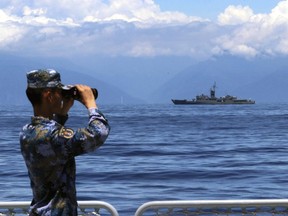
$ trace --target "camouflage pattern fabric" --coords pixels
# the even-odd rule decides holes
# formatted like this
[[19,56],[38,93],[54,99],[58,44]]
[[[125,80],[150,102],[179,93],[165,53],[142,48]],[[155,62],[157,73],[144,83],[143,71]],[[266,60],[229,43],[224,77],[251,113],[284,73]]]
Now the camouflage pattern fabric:
[[75,175],[76,171],[75,160],[75,156],[87,153],[93,151],[102,145],[108,136],[110,130],[110,126],[104,116],[96,109],[90,110],[88,126],[77,130],[75,132],[71,129],[63,126],[68,117],[63,119],[58,116],[52,120],[41,117],[32,117],[31,123],[24,126],[20,134],[20,139],[21,151],[28,169],[33,195],[30,211],[30,215],[61,216],[72,216],[77,215],[77,203],[75,183]]
[[56,71],[53,69],[38,69],[40,70],[35,70],[31,71],[26,74],[27,78],[27,83],[29,88],[47,88],[62,87],[60,74]]

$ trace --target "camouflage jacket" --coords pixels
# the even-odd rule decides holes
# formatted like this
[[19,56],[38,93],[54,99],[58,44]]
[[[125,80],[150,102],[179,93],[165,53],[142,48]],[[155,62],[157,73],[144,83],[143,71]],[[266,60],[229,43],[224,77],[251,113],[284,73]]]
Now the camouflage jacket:
[[96,108],[89,111],[89,122],[87,128],[81,128],[75,131],[67,127],[63,126],[68,117],[57,117],[53,120],[41,117],[32,117],[31,123],[24,126],[20,134],[20,139],[21,151],[27,167],[33,194],[33,198],[30,210],[30,215],[69,216],[77,215],[77,203],[75,183],[75,175],[76,171],[75,162],[75,156],[94,151],[103,144],[109,134],[110,128],[106,119]]

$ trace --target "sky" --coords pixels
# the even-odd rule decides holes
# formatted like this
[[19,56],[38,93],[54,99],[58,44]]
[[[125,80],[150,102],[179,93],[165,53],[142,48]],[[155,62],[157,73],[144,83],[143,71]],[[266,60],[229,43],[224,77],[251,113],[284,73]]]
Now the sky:
[[188,15],[193,16],[197,16],[210,19],[212,20],[216,20],[218,15],[223,12],[225,8],[226,8],[230,5],[237,5],[248,6],[253,9],[254,13],[270,13],[271,9],[275,7],[280,0],[269,0],[265,1],[261,0],[197,0],[158,0],[154,2],[160,6],[161,10],[170,11],[179,11]]
[[96,55],[109,56],[149,57],[162,56],[188,56],[195,59],[206,59],[216,56],[227,54],[246,58],[283,56],[288,55],[288,0],[202,0],[57,0],[0,0],[0,52],[29,56],[58,56],[72,58],[79,56],[92,56]]

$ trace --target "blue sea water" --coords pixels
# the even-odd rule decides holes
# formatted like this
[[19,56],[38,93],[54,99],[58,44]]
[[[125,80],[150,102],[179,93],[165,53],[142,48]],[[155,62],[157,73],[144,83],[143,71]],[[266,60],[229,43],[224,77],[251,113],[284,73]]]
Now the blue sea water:
[[[77,188],[78,200],[100,200],[110,203],[118,210],[119,214],[125,216],[134,215],[137,208],[145,202],[157,200],[248,199],[261,199],[284,198],[288,197],[287,185],[288,181],[288,108],[288,104],[271,104],[208,106],[176,106],[172,104],[164,105],[104,105],[99,107],[109,120],[112,128],[111,133],[106,143],[94,153],[77,157]],[[30,121],[32,113],[30,106],[7,106],[1,105],[0,113],[0,201],[30,201],[32,196],[26,169],[19,148],[19,132],[22,126]],[[70,117],[66,125],[75,128],[85,126],[87,119],[87,111],[80,106],[76,106],[71,110]]]

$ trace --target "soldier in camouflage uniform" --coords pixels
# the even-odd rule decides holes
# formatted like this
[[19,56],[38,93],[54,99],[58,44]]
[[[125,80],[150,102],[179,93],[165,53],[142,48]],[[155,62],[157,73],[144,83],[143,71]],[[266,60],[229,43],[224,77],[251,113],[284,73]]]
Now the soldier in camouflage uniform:
[[30,209],[30,215],[34,216],[38,215],[53,216],[72,216],[77,215],[77,204],[75,182],[75,156],[94,151],[103,144],[108,136],[110,128],[107,121],[101,112],[97,108],[96,102],[94,96],[90,87],[82,85],[75,85],[80,95],[80,102],[87,108],[89,115],[89,119],[85,128],[80,128],[74,131],[64,125],[68,117],[68,111],[73,106],[74,98],[64,98],[61,93],[62,89],[66,87],[61,82],[59,73],[54,70],[49,69],[45,70],[35,70],[27,73],[28,86],[26,92],[28,98],[32,104],[34,112],[31,122],[24,126],[20,134],[20,139],[21,151],[27,167],[30,179],[33,196]]

